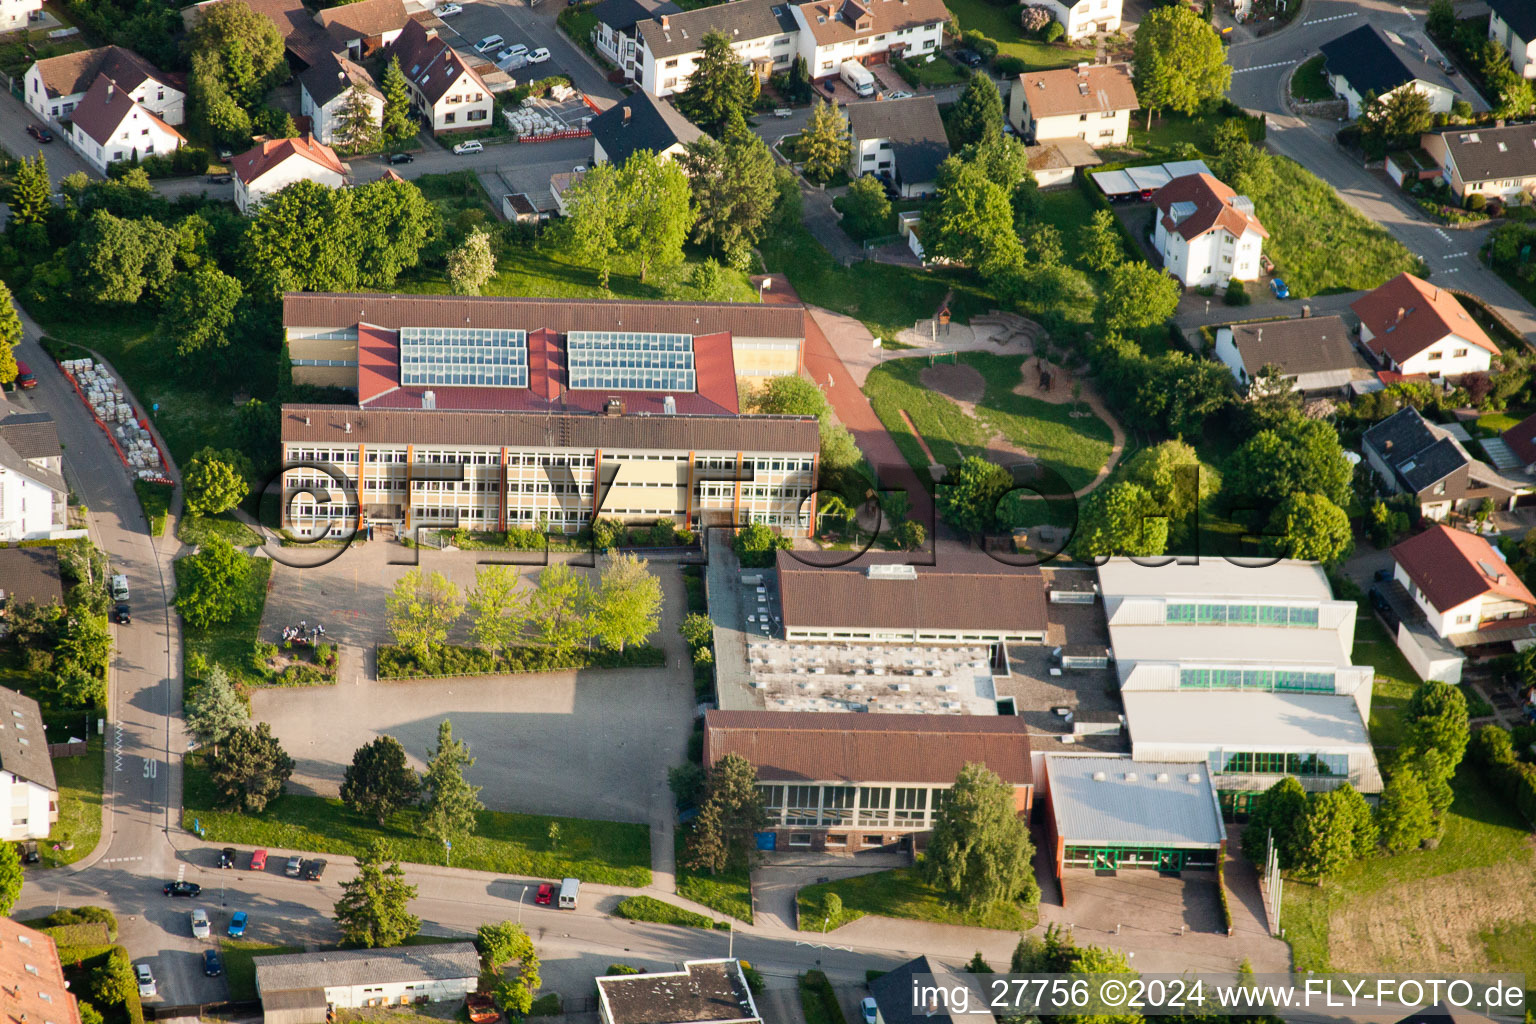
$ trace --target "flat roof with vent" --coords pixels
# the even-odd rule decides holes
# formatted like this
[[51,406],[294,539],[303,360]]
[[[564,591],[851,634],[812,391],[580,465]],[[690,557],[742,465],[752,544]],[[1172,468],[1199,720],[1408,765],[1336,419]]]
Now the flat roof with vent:
[[1057,836],[1068,845],[1093,844],[1195,849],[1219,848],[1225,836],[1217,795],[1205,763],[1164,763],[1115,758],[1054,755],[1044,758],[1050,808]]

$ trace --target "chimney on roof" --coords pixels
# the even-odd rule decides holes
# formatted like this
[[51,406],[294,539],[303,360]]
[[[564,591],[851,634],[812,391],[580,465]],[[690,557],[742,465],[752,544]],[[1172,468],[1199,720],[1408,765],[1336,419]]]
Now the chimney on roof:
[[106,94],[109,99],[114,95],[115,84],[109,79],[106,88]]
[[350,421],[344,422],[344,433],[349,434],[352,432],[352,425]]
[[625,410],[625,404],[622,398],[614,397],[610,397],[604,405],[604,415],[611,417],[623,416]]
[[670,415],[675,415],[677,411],[675,396],[667,395],[664,399],[664,413]]
[[436,399],[435,392],[431,390],[423,391],[421,398],[422,409],[427,410],[432,410],[436,409]]
[[1501,128],[1505,127],[1505,118],[1498,118],[1495,122],[1495,128]]
[[1309,304],[1304,304],[1302,307],[1302,318],[1308,318],[1311,316],[1311,309]]
[[1404,318],[1406,314],[1406,309],[1403,307],[1399,307],[1396,316],[1396,321],[1401,322]]
[[311,418],[308,416],[304,416],[304,426],[311,426]]
[[1393,439],[1387,439],[1384,443],[1384,451],[1391,451],[1393,447]]
[[625,105],[622,109],[622,120],[624,126],[628,126],[631,121],[631,115],[632,111],[630,105]]
[[660,22],[661,26],[664,31],[669,29],[670,23],[669,15],[663,14],[660,18]]

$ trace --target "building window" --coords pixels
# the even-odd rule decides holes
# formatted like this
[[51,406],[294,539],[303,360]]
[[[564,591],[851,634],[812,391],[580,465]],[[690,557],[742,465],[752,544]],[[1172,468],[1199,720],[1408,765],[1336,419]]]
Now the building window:
[[825,825],[835,825],[851,823],[853,819],[853,811],[855,787],[849,786],[829,786],[822,789],[822,798],[821,823]]
[[812,837],[810,833],[791,833],[789,839],[789,846],[802,846],[807,847],[811,845],[812,841]]
[[921,823],[926,817],[928,789],[922,788],[897,788],[895,792],[896,798],[895,820],[899,823],[912,824]]
[[786,786],[786,804],[787,808],[786,821],[791,824],[816,824],[818,817],[820,786]]
[[449,112],[444,115],[444,124],[453,124],[456,120],[456,114],[453,112]]
[[1456,358],[1467,357],[1469,349],[1465,348],[1460,348],[1453,351],[1452,355]]
[[875,846],[884,845],[884,835],[875,835],[867,834],[862,836],[862,846]]
[[665,62],[664,68],[669,69],[675,69],[678,65],[678,59],[672,59]]
[[1430,361],[1436,361],[1442,359],[1443,353],[1438,350],[1431,350],[1427,355],[1427,359]]
[[1473,617],[1471,614],[1462,614],[1455,617],[1455,624],[1460,625],[1470,624]]

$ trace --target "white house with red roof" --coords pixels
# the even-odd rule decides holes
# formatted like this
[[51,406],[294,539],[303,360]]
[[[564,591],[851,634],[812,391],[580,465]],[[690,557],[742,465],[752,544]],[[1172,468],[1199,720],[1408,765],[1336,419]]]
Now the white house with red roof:
[[24,75],[23,87],[27,106],[45,123],[62,124],[69,121],[96,79],[104,75],[167,125],[176,126],[183,124],[186,86],[183,75],[162,71],[132,51],[118,46],[106,46],[35,61]]
[[1355,301],[1351,307],[1361,321],[1360,339],[1385,369],[1408,375],[1425,374],[1434,377],[1456,377],[1488,369],[1499,349],[1452,293],[1405,272]]
[[310,180],[334,188],[346,184],[347,167],[330,147],[315,141],[312,136],[267,141],[236,157],[232,164],[236,205],[242,213],[248,214],[268,196],[297,181]]
[[477,72],[448,44],[419,22],[413,20],[407,22],[398,38],[391,44],[390,53],[398,58],[412,96],[413,106],[434,134],[483,128],[490,124],[494,109],[494,99],[489,87]]
[[1208,173],[1196,173],[1172,179],[1152,196],[1156,207],[1154,245],[1162,256],[1165,269],[1188,287],[1227,285],[1230,280],[1253,281],[1259,278],[1262,243],[1269,235],[1255,214],[1253,203]]
[[75,150],[99,172],[105,174],[108,166],[116,162],[172,153],[187,142],[182,135],[105,74],[99,74],[72,113],[67,138]]

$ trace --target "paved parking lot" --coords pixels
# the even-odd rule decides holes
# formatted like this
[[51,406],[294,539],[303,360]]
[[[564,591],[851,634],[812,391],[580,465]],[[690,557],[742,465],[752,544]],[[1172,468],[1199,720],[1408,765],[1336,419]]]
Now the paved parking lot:
[[498,2],[494,0],[480,0],[464,4],[464,12],[444,20],[443,37],[458,49],[471,50],[475,43],[492,34],[502,35],[508,45],[522,43],[531,50],[544,47],[550,50],[551,61],[510,72],[520,82],[527,77],[540,77],[562,72],[570,76],[576,88],[590,96],[605,108],[619,97],[619,91],[607,82],[606,77],[558,30],[555,20],[564,3],[559,0],[545,0],[532,6],[522,2]]
[[[405,560],[413,553],[397,545],[378,542],[354,549],[324,568],[299,570],[276,565],[261,637],[272,640],[286,623],[319,621],[342,647],[337,686],[259,691],[252,698],[253,715],[268,722],[298,766],[290,785],[300,792],[335,795],[353,751],[383,733],[399,738],[419,769],[444,717],[453,721],[456,736],[469,742],[478,761],[468,776],[488,808],[645,822],[672,814],[666,770],[684,760],[694,705],[692,678],[676,623],[687,602],[676,565],[652,564],[662,582],[667,606],[656,642],[669,652],[665,669],[587,671],[433,681],[379,682],[371,674],[373,647],[388,639],[383,605],[393,583],[411,567],[387,563],[389,559]],[[442,572],[466,591],[473,583],[476,562],[491,553],[422,551],[422,569]],[[453,640],[464,642],[468,623],[461,621]]]

